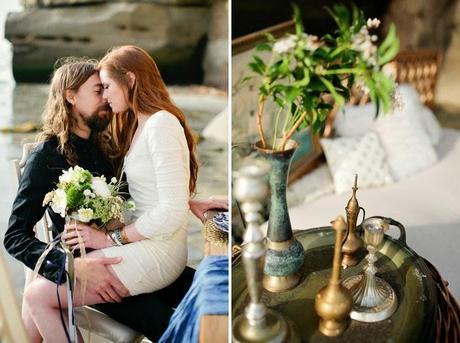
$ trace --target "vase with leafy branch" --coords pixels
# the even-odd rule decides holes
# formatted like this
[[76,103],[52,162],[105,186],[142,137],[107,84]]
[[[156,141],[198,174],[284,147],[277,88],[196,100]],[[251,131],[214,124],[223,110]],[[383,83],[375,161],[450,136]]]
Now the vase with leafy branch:
[[[313,134],[320,134],[324,129],[326,120],[333,107],[342,107],[350,97],[352,87],[358,88],[372,100],[376,107],[376,115],[391,109],[395,85],[393,80],[383,72],[383,66],[392,60],[399,51],[399,44],[394,25],[390,25],[386,38],[378,46],[378,38],[375,32],[380,24],[378,19],[366,19],[363,13],[354,5],[350,8],[342,4],[338,4],[327,10],[338,26],[335,32],[319,37],[305,33],[299,9],[294,5],[295,34],[288,34],[277,40],[268,34],[266,42],[258,45],[249,66],[253,74],[247,78],[260,77],[258,105],[256,116],[259,140],[256,144],[257,151],[273,165],[270,176],[271,196],[271,205],[267,238],[267,250],[265,269],[264,287],[271,291],[282,291],[295,287],[300,279],[299,271],[303,264],[304,254],[301,244],[293,237],[286,200],[287,177],[291,158],[298,145],[292,138],[294,133],[303,130],[309,130]],[[263,128],[263,118],[267,115],[274,115],[270,131]],[[275,113],[264,113],[264,106],[267,100],[271,100],[275,106]],[[266,50],[270,56],[264,60],[260,55]]]

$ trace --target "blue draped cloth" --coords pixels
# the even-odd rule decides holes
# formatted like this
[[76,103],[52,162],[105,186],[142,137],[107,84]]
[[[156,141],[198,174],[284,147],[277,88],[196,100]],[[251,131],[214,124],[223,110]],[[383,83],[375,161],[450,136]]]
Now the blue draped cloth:
[[204,315],[228,315],[228,267],[229,261],[227,256],[208,256],[202,260],[196,271],[191,287],[179,305],[171,318],[167,329],[159,341],[161,343],[183,343],[198,342],[201,317]]

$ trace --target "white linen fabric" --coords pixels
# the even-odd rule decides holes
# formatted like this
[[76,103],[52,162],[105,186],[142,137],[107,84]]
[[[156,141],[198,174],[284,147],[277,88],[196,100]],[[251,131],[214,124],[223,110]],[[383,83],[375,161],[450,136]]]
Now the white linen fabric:
[[336,193],[340,194],[350,190],[353,185],[355,174],[359,174],[359,184],[363,187],[367,187],[380,186],[392,182],[391,174],[386,160],[384,151],[375,132],[370,132],[362,137],[355,138],[351,138],[320,139],[321,145],[326,156],[327,162],[333,178],[335,191]]
[[177,118],[167,111],[159,111],[149,117],[125,159],[124,169],[129,186],[130,194],[136,205],[133,222],[138,232],[147,239],[124,245],[120,247],[112,247],[101,250],[105,256],[111,257],[122,256],[122,262],[111,265],[122,283],[127,287],[131,295],[151,292],[166,287],[178,277],[186,266],[187,256],[187,232],[189,204],[189,151],[183,128]]

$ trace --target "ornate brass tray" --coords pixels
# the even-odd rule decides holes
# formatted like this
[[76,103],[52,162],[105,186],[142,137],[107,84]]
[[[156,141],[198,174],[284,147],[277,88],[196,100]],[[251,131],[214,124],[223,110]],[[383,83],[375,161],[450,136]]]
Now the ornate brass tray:
[[[389,319],[375,323],[364,323],[350,320],[348,327],[342,336],[337,337],[334,341],[343,342],[387,342],[432,341],[435,334],[434,325],[436,298],[435,284],[427,267],[421,258],[406,245],[404,228],[399,228],[402,229],[400,239],[395,239],[386,235],[383,245],[379,251],[380,257],[377,263],[378,275],[388,282],[392,286],[396,293],[399,305],[396,311]],[[314,309],[314,299],[317,292],[326,285],[330,275],[332,263],[333,247],[335,236],[333,230],[329,227],[324,227],[295,232],[296,237],[304,247],[305,253],[305,262],[302,268],[302,279],[300,285],[290,291],[279,293],[264,292],[262,299],[267,306],[277,310],[285,315],[295,323],[303,342],[331,342],[330,338],[322,335],[318,330],[318,318]],[[234,318],[243,311],[249,299],[243,267],[240,256],[233,262],[232,271],[232,314]],[[361,261],[358,265],[342,270],[342,279],[361,273],[364,264],[365,248],[358,252]]]

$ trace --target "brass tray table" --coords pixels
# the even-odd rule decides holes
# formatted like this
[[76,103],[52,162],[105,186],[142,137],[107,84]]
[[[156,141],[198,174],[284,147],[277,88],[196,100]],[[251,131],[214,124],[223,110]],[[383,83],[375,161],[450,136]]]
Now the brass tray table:
[[[437,300],[436,285],[423,259],[406,245],[404,228],[400,226],[401,234],[399,240],[386,235],[382,246],[378,253],[379,259],[376,265],[379,271],[377,274],[389,283],[395,291],[398,299],[398,307],[396,311],[389,319],[375,323],[366,323],[350,320],[348,327],[342,336],[332,339],[325,336],[318,331],[318,317],[314,308],[314,301],[316,293],[327,284],[331,273],[335,233],[330,226],[300,231],[295,231],[294,234],[304,247],[305,253],[305,261],[301,271],[302,277],[300,284],[292,290],[280,293],[263,292],[262,300],[267,306],[280,312],[292,320],[296,325],[303,342],[429,342],[434,340],[435,334],[435,311]],[[232,267],[232,312],[233,318],[242,313],[249,300],[246,284],[244,269],[239,255],[234,261]],[[357,253],[361,261],[358,265],[342,270],[342,280],[350,276],[362,273],[362,269],[365,263],[366,250],[364,248]]]

